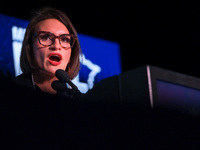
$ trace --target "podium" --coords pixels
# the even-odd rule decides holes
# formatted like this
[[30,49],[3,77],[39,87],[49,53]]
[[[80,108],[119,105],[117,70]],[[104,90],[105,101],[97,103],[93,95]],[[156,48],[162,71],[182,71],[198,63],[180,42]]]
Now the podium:
[[123,103],[130,103],[146,107],[150,107],[154,108],[159,107],[168,107],[168,108],[184,110],[189,111],[193,113],[199,113],[200,109],[200,79],[198,78],[176,72],[169,70],[149,65],[143,66],[120,74],[103,80],[98,84],[90,91],[89,90],[88,95],[94,99],[103,99],[106,101],[118,102]]

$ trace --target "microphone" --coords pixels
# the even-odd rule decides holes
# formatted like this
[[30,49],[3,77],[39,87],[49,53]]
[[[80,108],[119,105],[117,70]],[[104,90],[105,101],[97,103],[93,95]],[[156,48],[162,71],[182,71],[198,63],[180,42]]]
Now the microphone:
[[[59,70],[56,70],[55,75],[58,79],[58,80],[53,81],[51,85],[53,89],[57,91],[59,95],[60,94],[66,96],[70,97],[68,96],[72,97],[71,98],[75,96],[82,96],[82,94],[76,86],[77,85],[73,84],[68,75],[69,74],[65,73],[67,72],[61,69],[57,69]],[[71,88],[68,88],[66,84],[67,83],[69,84]]]
[[57,69],[59,70],[56,70],[55,74],[57,78],[58,78],[60,82],[68,83],[72,88],[72,89],[77,90],[79,91],[77,87],[75,87],[77,86],[73,84],[70,79],[67,73],[65,73],[67,72],[61,69]]
[[60,92],[65,92],[63,91],[67,90],[67,88],[65,84],[66,83],[62,83],[57,80],[56,80],[54,81],[53,81],[51,85],[53,89]]
[[56,77],[62,82],[66,82],[65,83],[70,80],[68,74],[66,73],[67,72],[61,69],[57,69],[55,73]]
[[73,98],[74,94],[74,90],[72,89],[67,88],[66,83],[61,82],[58,80],[54,80],[56,81],[53,81],[51,85],[53,89],[57,91],[57,95],[65,96],[66,97]]

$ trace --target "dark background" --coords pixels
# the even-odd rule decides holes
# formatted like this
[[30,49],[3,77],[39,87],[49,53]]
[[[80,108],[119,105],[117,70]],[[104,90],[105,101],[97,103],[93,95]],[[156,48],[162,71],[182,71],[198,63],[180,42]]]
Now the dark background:
[[31,12],[45,6],[50,6],[64,11],[69,17],[79,33],[87,34],[93,36],[117,42],[120,44],[121,48],[122,70],[125,71],[139,67],[146,64],[149,64],[193,76],[200,77],[200,69],[199,65],[200,61],[199,57],[200,43],[200,32],[199,28],[200,20],[200,2],[191,0],[189,1],[184,0],[174,1],[164,0],[160,1],[150,0],[136,2],[132,1],[101,0],[89,1],[79,1],[75,0],[71,1],[55,0],[50,0],[46,1],[40,0],[17,0],[13,1],[9,0],[0,2],[0,13],[23,19],[30,20],[31,16]]

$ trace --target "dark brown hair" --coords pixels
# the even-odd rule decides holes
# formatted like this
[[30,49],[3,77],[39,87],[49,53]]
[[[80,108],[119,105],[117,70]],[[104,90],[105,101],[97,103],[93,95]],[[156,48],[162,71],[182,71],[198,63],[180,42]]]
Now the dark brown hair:
[[[66,26],[69,31],[69,33],[74,35],[77,36],[77,33],[74,27],[69,19],[65,14],[65,13],[59,10],[50,7],[46,7],[42,9],[36,12],[35,11],[35,16],[32,18],[27,27],[25,34],[25,36],[23,41],[21,55],[20,59],[20,63],[21,69],[23,73],[32,73],[33,71],[34,66],[33,63],[34,59],[33,58],[33,53],[32,44],[33,38],[35,31],[37,25],[40,21],[48,19],[56,19],[58,20]],[[71,54],[70,60],[65,71],[67,72],[71,80],[72,79],[78,74],[78,73],[80,69],[80,61],[79,56],[82,54],[80,46],[79,40],[77,39],[72,49]]]

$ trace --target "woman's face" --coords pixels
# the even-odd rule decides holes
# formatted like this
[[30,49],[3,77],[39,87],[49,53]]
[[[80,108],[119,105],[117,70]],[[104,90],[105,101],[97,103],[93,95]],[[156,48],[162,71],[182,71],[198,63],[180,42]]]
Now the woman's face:
[[[33,54],[34,64],[40,69],[36,71],[41,71],[45,73],[49,73],[54,75],[56,70],[58,69],[62,69],[65,70],[70,59],[71,53],[71,48],[65,49],[60,45],[59,40],[58,38],[55,38],[55,42],[51,45],[49,46],[45,46],[41,45],[37,39],[37,37],[34,41],[33,46]],[[65,25],[60,22],[59,20],[55,19],[47,19],[38,23],[36,28],[36,32],[40,31],[44,31],[53,33],[56,37],[57,36],[65,34],[69,34],[69,32]]]

